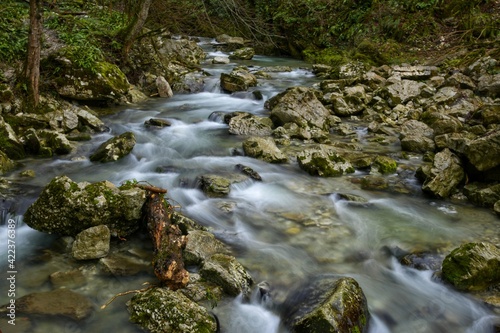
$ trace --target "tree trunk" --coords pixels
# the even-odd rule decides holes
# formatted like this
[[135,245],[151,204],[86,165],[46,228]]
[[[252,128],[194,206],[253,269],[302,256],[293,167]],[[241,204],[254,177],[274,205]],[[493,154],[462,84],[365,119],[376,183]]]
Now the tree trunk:
[[161,284],[166,286],[173,290],[176,290],[185,287],[189,281],[189,273],[185,270],[182,256],[182,252],[186,245],[188,236],[184,236],[179,228],[176,224],[171,223],[170,216],[170,211],[171,207],[165,200],[163,196],[164,189],[156,189],[152,187],[148,189],[148,198],[145,204],[145,216],[148,230],[152,239],[154,247],[154,252],[153,265],[154,271]]
[[148,16],[149,10],[152,0],[141,0],[137,5],[138,10],[131,21],[126,30],[124,38],[124,43],[122,51],[123,60],[126,62],[128,61],[128,56],[131,48],[136,39],[139,35],[145,23]]
[[24,77],[27,85],[28,97],[28,105],[32,107],[37,107],[39,102],[39,92],[40,70],[41,36],[42,38],[42,0],[30,0],[30,23],[27,56],[24,71]]

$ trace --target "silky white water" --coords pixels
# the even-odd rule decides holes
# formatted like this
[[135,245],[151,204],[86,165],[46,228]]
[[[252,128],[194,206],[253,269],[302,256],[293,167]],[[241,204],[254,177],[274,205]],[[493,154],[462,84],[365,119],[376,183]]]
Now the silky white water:
[[[316,274],[332,274],[354,277],[364,290],[372,316],[370,333],[397,332],[491,332],[500,317],[472,297],[455,291],[435,278],[430,271],[420,271],[402,266],[383,250],[399,248],[408,251],[427,251],[443,256],[464,242],[484,240],[499,244],[500,222],[490,211],[457,202],[431,200],[421,195],[412,173],[408,173],[407,182],[414,189],[408,194],[363,191],[355,180],[363,176],[362,172],[338,178],[316,178],[301,171],[295,161],[279,166],[242,156],[241,142],[246,138],[229,134],[227,126],[211,114],[215,112],[245,111],[265,116],[264,101],[292,85],[311,85],[318,81],[304,63],[288,59],[257,56],[254,60],[237,63],[252,66],[290,65],[293,72],[271,73],[271,79],[258,79],[264,100],[256,100],[246,93],[231,95],[222,93],[218,87],[219,73],[228,72],[237,64],[203,66],[213,76],[207,79],[206,91],[195,94],[177,95],[170,99],[156,99],[122,108],[104,119],[111,132],[95,135],[90,142],[80,143],[75,152],[58,158],[25,160],[23,169],[34,169],[38,177],[28,180],[18,178],[19,169],[7,177],[12,182],[22,182],[27,191],[16,197],[17,215],[7,215],[8,201],[4,205],[0,245],[5,250],[7,242],[5,220],[12,217],[18,220],[16,257],[18,268],[17,296],[52,289],[47,276],[54,272],[69,270],[79,265],[53,250],[58,237],[39,233],[22,224],[21,214],[53,177],[64,174],[76,181],[95,181],[108,180],[118,185],[126,180],[135,179],[168,189],[168,197],[178,205],[181,212],[208,227],[220,239],[231,246],[235,255],[257,281],[267,281],[272,289],[272,306],[263,304],[257,298],[246,304],[240,298],[223,300],[212,310],[220,319],[222,332],[285,333],[275,309],[290,291],[301,282]],[[142,283],[156,281],[152,274],[141,274],[131,277],[110,277],[92,274],[92,264],[84,263],[84,268],[90,277],[86,285],[74,290],[89,297],[96,306],[94,314],[83,322],[36,318],[30,332],[141,332],[129,322],[125,303],[131,296],[119,298],[104,310],[98,308],[117,293],[141,288]],[[261,175],[263,182],[250,180],[233,185],[227,198],[207,198],[198,187],[197,178],[206,173],[233,173],[237,164],[249,166]],[[138,142],[130,155],[114,163],[102,164],[89,162],[88,156],[101,142],[126,131],[133,131]],[[143,123],[152,117],[170,120],[173,126],[160,129],[146,128]],[[335,193],[349,193],[363,196],[368,203],[356,204],[340,200]],[[359,144],[374,145],[364,140],[369,134],[360,123],[356,136]],[[371,151],[399,152],[398,144],[366,148]],[[399,165],[413,166],[420,161],[399,159]],[[2,249],[0,269],[5,272],[7,259]],[[6,303],[7,295],[1,294],[0,303]],[[332,141],[343,139],[332,134]]]

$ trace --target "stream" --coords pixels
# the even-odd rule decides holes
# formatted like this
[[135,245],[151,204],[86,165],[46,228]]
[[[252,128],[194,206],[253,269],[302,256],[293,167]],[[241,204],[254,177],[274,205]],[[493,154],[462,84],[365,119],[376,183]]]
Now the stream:
[[[327,274],[353,277],[359,282],[367,298],[371,315],[369,333],[440,332],[469,333],[494,332],[493,325],[500,323],[500,317],[469,295],[457,292],[434,277],[431,271],[421,271],[401,265],[389,252],[399,249],[411,252],[429,251],[442,258],[453,249],[466,242],[484,240],[500,245],[500,222],[492,212],[461,202],[432,200],[422,194],[412,172],[408,172],[404,183],[410,190],[408,194],[364,191],[356,181],[367,173],[359,171],[351,175],[335,178],[311,177],[294,162],[278,165],[243,156],[241,147],[245,137],[228,134],[228,125],[211,115],[215,112],[245,111],[260,115],[268,115],[263,102],[289,87],[300,85],[310,86],[319,81],[306,63],[292,59],[256,56],[250,61],[234,61],[227,65],[203,64],[203,68],[213,76],[207,78],[205,91],[194,94],[178,94],[169,99],[151,99],[145,102],[118,108],[116,113],[102,118],[111,131],[95,135],[91,141],[80,143],[73,153],[52,159],[33,159],[22,161],[25,166],[7,177],[9,181],[23,183],[24,192],[16,198],[15,211],[1,210],[0,240],[2,277],[7,271],[7,219],[16,219],[17,298],[33,292],[52,290],[47,275],[79,267],[76,262],[57,254],[58,238],[32,230],[22,223],[22,214],[52,177],[65,174],[75,181],[94,181],[108,180],[118,185],[131,178],[168,189],[168,197],[180,207],[179,211],[207,227],[221,240],[232,247],[237,258],[248,270],[256,282],[267,281],[272,288],[274,303],[282,301],[288,291],[314,275]],[[134,333],[142,331],[129,321],[125,303],[133,296],[120,297],[103,310],[98,309],[117,293],[141,288],[144,282],[154,283],[155,275],[143,273],[128,277],[110,277],[91,273],[96,270],[92,263],[81,264],[87,274],[87,284],[74,290],[92,299],[96,306],[93,316],[79,323],[66,320],[34,319],[29,333],[49,332],[53,333],[110,332]],[[261,303],[257,298],[247,304],[237,298],[220,301],[212,310],[219,318],[223,333],[286,333],[272,307]],[[258,89],[264,100],[256,100],[249,91],[231,95],[220,92],[219,77],[222,72],[229,73],[237,63],[252,67],[291,66],[292,72],[272,72],[269,79],[259,79]],[[251,180],[233,185],[227,198],[209,198],[198,188],[197,177],[209,173],[233,172],[236,164],[248,165],[262,176],[262,183]],[[132,130],[138,142],[130,155],[114,163],[101,164],[89,162],[88,157],[98,145],[115,135]],[[398,155],[399,170],[414,166],[421,161],[401,159],[399,143],[380,146],[367,140],[366,124],[359,125],[358,142],[368,150]],[[147,129],[143,123],[152,117],[169,120],[173,126],[160,129]],[[367,204],[356,204],[340,199],[337,193],[349,193],[367,198]],[[210,58],[224,53],[213,50],[208,39],[200,42]],[[33,169],[37,176],[32,179],[20,179],[18,173],[25,169]],[[120,244],[147,250],[143,240],[131,240]],[[0,304],[8,303],[2,282]],[[332,133],[332,141],[345,139]]]

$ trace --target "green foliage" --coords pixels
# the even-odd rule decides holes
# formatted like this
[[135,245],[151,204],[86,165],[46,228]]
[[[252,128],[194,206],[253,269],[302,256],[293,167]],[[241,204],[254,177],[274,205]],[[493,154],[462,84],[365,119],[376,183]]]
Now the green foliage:
[[0,4],[0,61],[12,62],[22,59],[26,52],[28,36],[28,27],[23,23],[23,19],[29,15],[29,6],[25,3],[6,0]]

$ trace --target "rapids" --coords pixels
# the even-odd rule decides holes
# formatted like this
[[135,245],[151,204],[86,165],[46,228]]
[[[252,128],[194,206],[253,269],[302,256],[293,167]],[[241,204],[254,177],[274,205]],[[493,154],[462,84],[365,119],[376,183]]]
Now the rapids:
[[[414,189],[408,194],[363,191],[354,180],[363,176],[364,172],[338,178],[315,178],[301,171],[295,161],[282,165],[274,165],[243,156],[241,146],[244,138],[228,134],[227,125],[213,116],[214,112],[245,111],[265,116],[264,101],[292,85],[311,85],[317,81],[306,63],[291,59],[257,56],[251,61],[240,61],[225,65],[204,64],[204,69],[213,75],[207,79],[206,91],[195,94],[179,94],[169,99],[152,99],[143,103],[119,108],[116,113],[103,118],[111,132],[95,135],[90,142],[80,143],[76,152],[58,158],[25,160],[23,169],[34,169],[37,175],[34,179],[20,179],[17,170],[6,179],[23,184],[24,192],[16,197],[15,210],[4,203],[0,231],[0,271],[6,273],[7,219],[17,220],[16,259],[18,267],[17,296],[52,288],[46,279],[52,272],[71,269],[75,263],[53,252],[58,237],[39,233],[22,224],[22,214],[42,189],[53,177],[64,174],[76,181],[108,180],[118,185],[126,180],[135,179],[168,189],[168,197],[180,206],[181,212],[210,228],[215,235],[233,248],[238,259],[249,271],[257,282],[266,280],[272,288],[272,304],[263,304],[257,297],[244,304],[240,298],[221,300],[212,311],[219,317],[223,333],[285,333],[275,309],[293,287],[314,274],[334,274],[354,277],[364,290],[372,316],[369,333],[402,332],[443,332],[484,333],[493,331],[493,324],[500,322],[500,317],[469,295],[457,292],[439,281],[430,271],[419,271],[403,266],[384,250],[429,251],[442,257],[464,242],[485,240],[499,244],[500,224],[491,212],[462,203],[429,199],[422,195],[412,173],[407,174],[406,184]],[[120,297],[104,310],[98,308],[117,293],[140,288],[143,282],[154,282],[155,276],[143,274],[132,277],[110,277],[91,274],[87,285],[74,290],[89,297],[96,305],[96,313],[82,323],[36,318],[31,332],[73,333],[86,332],[112,332],[133,333],[141,331],[129,322],[125,303],[130,297]],[[258,88],[265,99],[256,100],[246,93],[230,95],[220,92],[219,73],[229,72],[237,63],[253,67],[285,65],[293,68],[293,72],[271,73],[271,79],[260,79]],[[263,182],[248,181],[233,185],[228,198],[207,198],[198,188],[197,177],[206,173],[232,171],[237,163],[249,166],[261,175]],[[88,156],[101,142],[126,131],[133,131],[138,141],[131,155],[114,163],[100,164],[90,162]],[[166,119],[172,122],[172,126],[160,129],[147,129],[143,123],[151,117]],[[367,199],[368,203],[356,204],[340,200],[337,193],[357,194]],[[358,143],[368,146],[366,126],[358,124]],[[399,145],[366,147],[388,153],[400,152]],[[200,42],[210,57],[223,54],[213,51],[207,39]],[[400,167],[418,164],[418,160],[406,160],[399,158]],[[2,281],[0,305],[7,302]],[[92,264],[85,264],[85,272],[93,271]],[[130,240],[135,247],[140,240]]]

